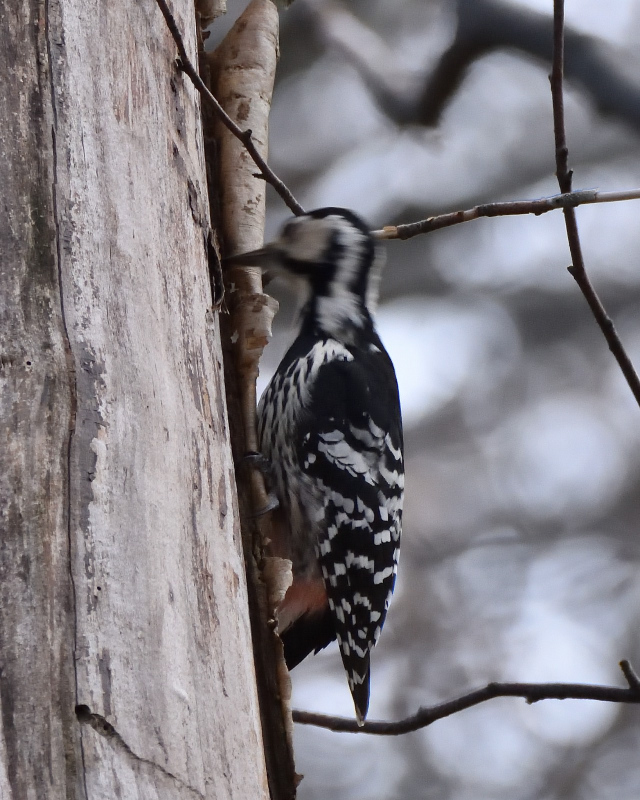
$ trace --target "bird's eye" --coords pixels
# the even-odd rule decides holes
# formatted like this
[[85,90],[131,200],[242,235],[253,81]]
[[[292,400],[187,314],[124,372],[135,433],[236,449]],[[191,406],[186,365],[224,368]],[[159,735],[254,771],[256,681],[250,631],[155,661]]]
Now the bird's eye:
[[282,230],[281,236],[283,240],[289,241],[293,241],[295,237],[296,225],[296,220],[292,220],[285,225]]

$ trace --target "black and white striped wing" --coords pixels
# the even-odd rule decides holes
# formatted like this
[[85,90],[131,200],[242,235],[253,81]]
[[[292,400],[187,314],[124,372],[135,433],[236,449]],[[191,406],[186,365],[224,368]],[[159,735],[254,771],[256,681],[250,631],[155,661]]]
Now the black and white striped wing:
[[404,481],[402,432],[397,385],[392,364],[382,346],[371,345],[365,353],[357,352],[350,358],[321,365],[301,429],[300,458],[305,473],[314,483],[323,502],[317,521],[318,555],[343,661],[359,717],[364,719],[368,704],[370,651],[380,635],[394,586],[399,552]]

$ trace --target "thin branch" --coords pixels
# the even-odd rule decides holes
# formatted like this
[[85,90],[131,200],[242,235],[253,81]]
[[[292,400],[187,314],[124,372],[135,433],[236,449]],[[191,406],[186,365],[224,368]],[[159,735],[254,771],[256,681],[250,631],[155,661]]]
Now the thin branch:
[[293,721],[339,732],[360,733],[376,735],[401,735],[424,728],[441,719],[497,697],[523,697],[529,704],[548,699],[586,699],[607,702],[640,704],[640,682],[627,661],[621,661],[620,665],[629,685],[625,688],[585,684],[555,683],[538,684],[534,683],[491,683],[483,688],[472,691],[453,700],[432,706],[420,708],[417,713],[402,720],[393,722],[369,721],[359,728],[355,720],[316,713],[293,710]]
[[[572,263],[568,270],[577,283],[585,298],[638,404],[640,405],[640,381],[610,318],[600,300],[586,272],[579,236],[575,211],[572,206],[563,209]],[[572,173],[568,166],[568,151],[565,127],[563,83],[564,59],[564,0],[554,0],[553,57],[552,71],[550,76],[553,112],[557,179],[562,193],[569,193],[572,189]]]
[[382,229],[373,232],[378,239],[405,239],[462,223],[485,217],[491,217],[532,214],[539,215],[558,209],[573,208],[585,204],[604,203],[640,199],[640,189],[606,192],[595,189],[573,191],[548,197],[531,200],[499,202],[478,205],[470,209],[447,213],[415,222],[393,226],[386,226]]
[[240,140],[260,171],[262,178],[273,187],[291,211],[297,215],[304,214],[304,210],[285,184],[273,171],[260,154],[253,141],[251,130],[242,130],[227,114],[201,78],[188,57],[184,43],[176,22],[165,0],[156,0],[176,45],[178,50],[181,70],[186,73],[199,93],[208,101],[214,112],[231,133]]
[[632,666],[628,660],[625,659],[620,661],[620,667],[629,685],[629,688],[637,692],[640,692],[640,679]]

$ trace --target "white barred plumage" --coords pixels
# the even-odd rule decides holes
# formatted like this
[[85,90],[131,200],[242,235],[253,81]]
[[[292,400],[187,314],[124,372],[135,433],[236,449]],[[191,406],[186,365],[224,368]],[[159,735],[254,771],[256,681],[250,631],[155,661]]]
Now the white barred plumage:
[[289,668],[337,638],[359,722],[363,722],[368,709],[370,652],[379,637],[393,591],[399,554],[404,484],[402,427],[396,377],[390,360],[374,328],[371,311],[377,299],[378,268],[375,243],[367,227],[356,215],[344,209],[326,208],[292,219],[284,228],[280,239],[262,250],[232,258],[237,263],[258,265],[272,272],[305,278],[311,293],[302,311],[300,333],[283,359],[262,398],[258,409],[260,449],[271,464],[280,508],[276,514],[273,550],[293,561],[294,581],[278,611],[279,628]]

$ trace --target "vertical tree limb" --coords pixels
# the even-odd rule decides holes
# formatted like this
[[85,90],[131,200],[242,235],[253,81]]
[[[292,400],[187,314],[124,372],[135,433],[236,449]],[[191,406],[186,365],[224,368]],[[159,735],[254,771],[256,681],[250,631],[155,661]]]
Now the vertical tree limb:
[[[281,642],[273,630],[273,601],[288,576],[271,564],[265,570],[264,540],[269,537],[268,517],[255,518],[254,513],[269,504],[263,478],[257,470],[250,471],[249,486],[239,483],[249,584],[255,593],[252,605],[252,628],[260,693],[262,720],[271,793],[274,800],[284,800],[294,795],[296,782],[291,743],[291,720],[289,708],[290,683],[283,659]],[[278,52],[278,13],[271,0],[253,0],[209,61],[213,92],[228,115],[240,126],[251,131],[251,137],[261,156],[266,159],[268,136],[268,120]],[[256,425],[256,382],[260,356],[271,335],[271,321],[277,309],[277,302],[263,292],[259,269],[234,267],[225,274],[226,297],[229,313],[223,324],[223,339],[226,350],[227,386],[236,460],[240,461],[245,453],[258,451]],[[214,126],[217,146],[217,168],[221,187],[219,228],[227,255],[259,248],[264,242],[265,182],[254,175],[255,165],[243,142],[231,133],[226,126],[216,122]]]

